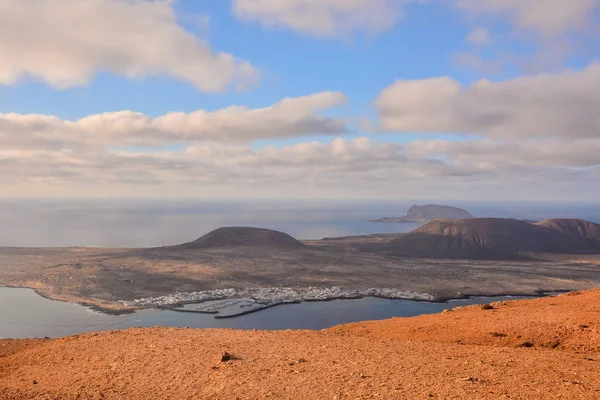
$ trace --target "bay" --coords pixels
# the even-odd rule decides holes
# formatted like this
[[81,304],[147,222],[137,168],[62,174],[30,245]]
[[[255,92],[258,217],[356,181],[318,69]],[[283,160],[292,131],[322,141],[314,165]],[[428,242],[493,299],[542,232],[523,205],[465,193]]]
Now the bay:
[[386,319],[394,317],[410,317],[425,314],[438,313],[447,308],[475,304],[484,304],[495,301],[520,299],[525,297],[476,297],[464,300],[456,300],[445,303],[422,302],[407,300],[392,300],[377,298],[367,298],[352,300],[339,300],[281,305],[230,319],[216,319],[211,314],[184,313],[167,310],[145,309],[132,314],[118,315],[108,315],[92,311],[80,305],[55,301],[44,298],[31,289],[10,288],[0,287],[0,339],[11,338],[60,337],[90,332],[125,329],[135,327],[147,327],[162,326],[167,327],[255,329],[264,330],[307,329],[322,329],[345,323]]

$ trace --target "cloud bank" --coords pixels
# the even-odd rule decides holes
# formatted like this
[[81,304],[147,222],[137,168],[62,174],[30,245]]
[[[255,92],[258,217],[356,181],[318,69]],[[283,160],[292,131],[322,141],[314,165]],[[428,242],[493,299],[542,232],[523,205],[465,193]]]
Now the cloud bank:
[[[385,136],[352,138],[352,129],[343,121],[322,114],[348,101],[342,93],[324,92],[297,98],[288,98],[266,108],[254,109],[238,106],[210,112],[170,113],[154,118],[130,111],[93,115],[72,122],[46,115],[4,114],[0,116],[0,188],[20,194],[45,193],[100,195],[106,190],[123,195],[191,194],[206,196],[235,196],[242,192],[247,196],[321,197],[325,196],[396,197],[409,192],[412,196],[479,197],[526,193],[528,198],[556,193],[557,184],[567,193],[600,178],[600,142],[596,115],[598,96],[594,93],[600,69],[596,64],[587,69],[493,83],[484,81],[465,88],[451,78],[438,78],[422,81],[400,81],[383,90],[376,102],[381,118],[381,127],[394,131],[472,133],[479,138],[463,140],[415,140],[404,145],[386,141]],[[327,134],[335,136],[331,139],[282,145],[255,146],[257,140],[294,138]],[[600,195],[600,189],[590,187],[586,198]]]
[[257,109],[250,109],[244,106],[235,106],[210,112],[205,110],[200,110],[190,113],[172,112],[156,117],[150,117],[138,112],[124,111],[91,115],[77,120],[63,120],[56,116],[28,114],[0,114],[0,146],[6,149],[12,146],[25,146],[49,149],[58,149],[71,146],[83,147],[92,145],[113,146],[163,146],[174,142],[191,143],[205,141],[247,143],[264,139],[277,139],[316,135],[333,135],[345,133],[347,129],[346,123],[338,118],[323,116],[322,112],[345,104],[347,100],[344,94],[337,92],[322,92],[306,96],[284,99],[277,103],[268,107]]
[[[600,196],[600,175],[600,95],[600,64],[594,62],[585,68],[525,76],[501,81],[480,80],[466,86],[448,76],[417,80],[398,80],[380,92],[373,104],[379,118],[369,137],[357,137],[350,121],[331,115],[350,100],[342,93],[329,91],[285,99],[264,108],[233,106],[213,111],[169,112],[156,116],[128,110],[95,114],[72,120],[53,115],[8,113],[0,114],[0,191],[12,195],[101,195],[105,193],[129,195],[261,196],[296,197],[352,196],[361,197],[445,197],[502,196],[523,194],[527,197],[561,196],[588,187],[587,198]],[[88,85],[99,72],[135,79],[164,75],[191,84],[201,91],[215,92],[252,85],[261,75],[252,65],[230,54],[220,53],[178,24],[173,1],[167,0],[0,0],[0,85],[14,85],[29,79],[40,80],[57,89]],[[576,33],[585,36],[597,21],[599,0],[451,0],[448,4],[464,16],[470,30],[465,39],[473,52],[464,53],[463,61],[475,67],[501,70],[503,63],[523,62],[513,54],[497,52],[508,41],[527,37],[545,51],[539,65],[569,53],[569,35]],[[232,10],[238,18],[272,28],[282,28],[322,38],[340,38],[357,32],[376,33],[391,29],[402,17],[407,5],[421,3],[441,4],[441,0],[232,0]],[[401,145],[388,139],[386,133],[422,133],[421,139]],[[489,50],[505,58],[486,60],[479,56]],[[439,140],[439,134],[461,135],[460,140]],[[319,139],[301,142],[317,135]]]

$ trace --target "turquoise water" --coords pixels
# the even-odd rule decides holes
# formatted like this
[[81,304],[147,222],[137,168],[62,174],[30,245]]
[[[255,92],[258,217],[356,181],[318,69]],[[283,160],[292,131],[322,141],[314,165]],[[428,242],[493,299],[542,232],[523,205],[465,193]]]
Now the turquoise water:
[[433,303],[404,300],[391,300],[375,298],[365,298],[357,300],[339,300],[323,302],[309,302],[278,306],[250,314],[230,319],[215,319],[213,315],[149,309],[130,314],[116,316],[97,313],[79,305],[54,301],[42,297],[30,289],[0,288],[0,338],[62,337],[86,332],[124,329],[134,327],[152,327],[156,326],[202,328],[225,328],[270,330],[279,329],[321,329],[340,324],[368,320],[377,320],[395,317],[406,317],[440,312],[444,309],[471,304],[484,304],[494,301],[516,299],[520,297],[478,297],[466,300],[458,300],[447,303]]

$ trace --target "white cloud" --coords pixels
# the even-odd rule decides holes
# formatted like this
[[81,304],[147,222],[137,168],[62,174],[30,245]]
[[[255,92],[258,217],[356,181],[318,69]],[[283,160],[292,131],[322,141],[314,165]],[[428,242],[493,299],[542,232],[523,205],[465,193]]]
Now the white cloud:
[[468,68],[474,69],[486,76],[497,74],[499,72],[508,64],[524,65],[523,59],[509,52],[495,52],[493,58],[485,58],[479,55],[477,50],[475,51],[459,51],[454,53],[453,62],[457,67]]
[[91,115],[74,121],[61,119],[55,116],[14,114],[0,114],[0,145],[5,148],[12,145],[55,149],[96,145],[127,146],[127,145],[158,146],[176,142],[197,142],[202,141],[225,142],[251,142],[255,140],[285,138],[321,134],[332,135],[347,132],[346,123],[342,120],[321,115],[321,113],[346,103],[347,99],[341,92],[321,92],[307,96],[284,99],[271,106],[258,109],[252,109],[242,106],[234,106],[212,112],[201,110],[190,113],[172,112],[153,118],[137,112],[125,111]]
[[[342,174],[348,179],[354,175],[372,174],[377,169],[391,167],[401,159],[398,146],[393,144],[379,144],[365,138],[349,140],[338,138],[328,143],[312,142],[299,144],[278,149],[273,147],[254,149],[247,145],[226,145],[215,143],[204,143],[190,146],[183,151],[150,153],[110,150],[106,148],[66,149],[55,151],[49,149],[31,148],[25,144],[19,149],[0,150],[0,161],[10,166],[0,171],[0,181],[17,181],[83,184],[94,183],[102,184],[111,183],[162,184],[167,183],[218,184],[226,180],[240,184],[260,181],[262,185],[289,183],[307,178],[329,182]],[[11,163],[20,168],[10,168]]]
[[600,138],[588,138],[573,141],[564,139],[546,139],[542,140],[530,139],[515,141],[496,140],[488,139],[463,142],[445,140],[415,141],[407,144],[404,149],[403,154],[410,159],[418,159],[443,156],[450,165],[467,167],[473,170],[498,171],[505,171],[513,169],[522,170],[529,168],[587,168],[600,166]]
[[285,146],[280,148],[269,146],[254,150],[244,146],[232,147],[211,143],[192,146],[185,150],[185,155],[209,159],[218,160],[223,164],[251,167],[262,166],[274,168],[282,166],[295,167],[302,167],[308,169],[319,169],[342,165],[354,171],[363,160],[372,163],[381,163],[392,162],[400,159],[400,146],[392,143],[377,143],[365,137],[360,138],[350,139],[336,138],[329,142],[322,142],[314,141]]
[[519,29],[531,30],[541,35],[555,37],[574,30],[583,30],[588,26],[593,15],[600,5],[600,0],[478,0],[456,0],[457,7],[462,10],[474,16],[488,16],[500,18],[508,18],[515,27]]
[[373,33],[383,31],[392,27],[402,15],[402,7],[405,3],[414,2],[425,2],[423,0],[281,0],[234,0],[232,8],[236,16],[245,20],[256,21],[267,27],[281,27],[288,28],[300,33],[324,37],[339,37],[355,31],[362,30]]
[[[250,21],[255,21],[267,27],[281,27],[291,29],[300,33],[326,37],[342,36],[361,29],[370,32],[379,32],[391,28],[403,15],[403,7],[412,3],[428,3],[432,0],[247,0],[233,0],[232,10],[238,18]],[[474,19],[488,22],[492,20],[506,21],[517,30],[529,30],[540,36],[553,37],[560,36],[570,31],[580,31],[590,27],[594,20],[594,13],[600,5],[600,0],[452,0],[451,4]],[[480,44],[489,40],[489,33],[487,27],[477,27],[470,36],[470,40]],[[441,2],[432,2],[437,6]]]
[[491,40],[489,30],[481,27],[478,27],[473,30],[467,35],[466,40],[470,43],[481,46],[489,44]]
[[[464,196],[482,193],[506,196],[526,190],[533,182],[540,182],[540,193],[556,193],[557,187],[566,192],[583,188],[600,176],[600,140],[597,136],[599,119],[596,115],[599,98],[594,91],[600,78],[600,66],[593,65],[582,71],[568,71],[563,74],[521,78],[497,83],[482,81],[465,88],[450,78],[398,82],[383,91],[377,102],[384,127],[418,132],[473,133],[490,137],[464,142],[441,140],[418,140],[404,145],[365,138],[352,139],[337,137],[328,142],[313,141],[280,147],[271,146],[256,148],[255,140],[270,138],[286,138],[327,133],[337,135],[346,132],[346,123],[321,113],[348,101],[342,93],[324,92],[302,97],[285,99],[269,107],[258,109],[235,107],[211,112],[169,113],[155,118],[129,111],[94,115],[74,121],[63,120],[55,116],[10,114],[0,115],[0,191],[17,195],[72,195],[80,191],[100,194],[107,190],[116,195],[174,195],[209,193],[213,196],[253,195],[288,197],[305,196],[320,197],[343,196],[381,197],[407,196],[454,196],[458,187]],[[178,147],[163,147],[178,142]]]
[[[485,74],[509,65],[530,73],[549,71],[554,72],[564,67],[566,60],[574,54],[585,53],[587,48],[594,48],[597,28],[600,24],[600,0],[459,0],[453,0],[456,7],[470,17],[468,21],[478,27],[469,34],[466,39],[471,44],[488,45],[485,53],[478,49],[475,53],[459,52],[456,57],[459,65],[479,70]],[[527,43],[525,50],[528,54],[514,52],[515,45],[522,47],[523,43]],[[492,44],[489,39],[491,34],[494,38]]]
[[150,76],[163,75],[192,83],[199,90],[211,92],[221,91],[233,84],[240,88],[256,83],[260,77],[259,73],[250,63],[238,60],[230,54],[216,52],[205,42],[185,30],[179,25],[170,0],[30,0],[24,1],[0,0],[0,84],[13,85],[27,77],[43,81],[56,88],[61,89],[87,85],[97,73],[103,71],[130,78],[138,79]]
[[567,71],[560,74],[550,74],[522,77],[501,82],[493,82],[486,80],[477,81],[468,87],[463,87],[459,82],[447,77],[410,81],[398,81],[381,92],[375,103],[379,114],[381,130],[397,132],[428,132],[470,134],[508,138],[537,137],[596,137],[600,131],[600,97],[597,90],[600,85],[600,64],[593,64],[580,71]]

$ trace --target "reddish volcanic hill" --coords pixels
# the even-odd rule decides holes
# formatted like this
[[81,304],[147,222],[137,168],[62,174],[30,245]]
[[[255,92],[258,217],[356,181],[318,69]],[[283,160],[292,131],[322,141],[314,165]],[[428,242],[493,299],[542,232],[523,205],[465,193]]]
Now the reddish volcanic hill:
[[553,219],[537,223],[533,223],[512,219],[486,218],[476,218],[459,220],[435,220],[391,242],[390,247],[393,254],[402,256],[499,259],[510,259],[522,257],[522,253],[600,253],[600,225],[584,220]]
[[[435,315],[348,324],[321,331],[270,331],[202,330],[160,328],[92,333],[55,340],[0,341],[0,400],[46,399],[53,400],[241,399],[292,399],[296,400],[335,399],[600,399],[600,289],[542,299],[493,303],[489,307],[470,306]],[[223,359],[224,352],[232,355]]]
[[247,227],[226,227],[217,229],[194,241],[175,247],[185,249],[200,249],[226,247],[252,247],[278,249],[304,249],[306,246],[291,236],[285,233],[267,229]]

